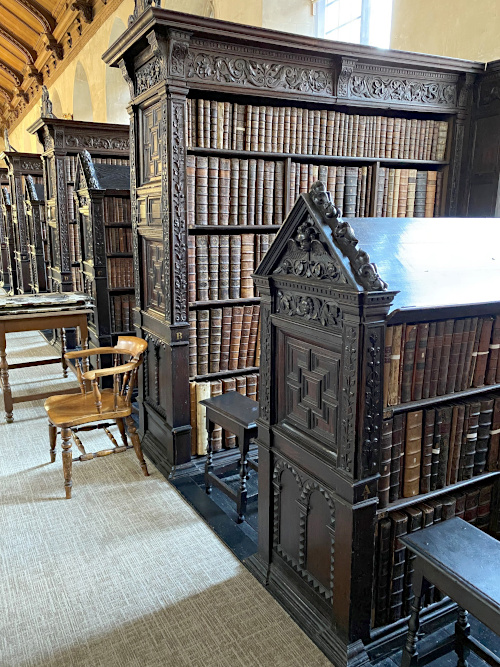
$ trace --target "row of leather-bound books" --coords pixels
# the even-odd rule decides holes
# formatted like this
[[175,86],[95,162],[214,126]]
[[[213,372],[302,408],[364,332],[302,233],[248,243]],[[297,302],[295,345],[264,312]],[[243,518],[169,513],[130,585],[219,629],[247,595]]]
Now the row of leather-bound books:
[[104,216],[106,224],[115,224],[119,223],[130,224],[131,220],[131,203],[129,198],[119,197],[106,197],[104,200]]
[[189,301],[223,300],[253,297],[257,295],[253,284],[252,275],[267,251],[275,236],[274,234],[209,235],[200,234],[188,237],[188,281]]
[[401,403],[444,395],[474,387],[500,383],[500,316],[492,317],[486,316],[452,319],[415,324],[388,326],[386,330],[384,370],[384,407],[397,405]]
[[210,100],[188,99],[187,129],[188,147],[194,147],[298,154],[428,160],[444,160],[448,133],[448,121],[443,121],[369,115],[349,114],[344,112],[288,107],[248,105]]
[[397,414],[383,422],[381,446],[381,465],[378,491],[380,507],[384,507],[402,497],[406,498],[431,492],[480,475],[485,472],[493,472],[500,469],[500,396],[487,394],[476,398],[449,403],[426,409]]
[[105,231],[106,243],[106,249],[107,253],[132,253],[132,231],[131,227],[106,227]]
[[[217,380],[198,382],[190,381],[190,401],[192,436],[192,455],[203,455],[207,452],[208,434],[206,427],[206,408],[198,402],[202,400],[228,392],[235,391],[258,402],[259,394],[259,374],[253,374],[241,375]],[[224,430],[219,426],[215,426],[212,435],[212,448],[215,452],[225,449],[230,449],[237,446],[235,435]]]
[[84,292],[84,281],[83,276],[79,267],[71,266],[72,283],[72,287],[74,291],[79,291]]
[[[374,587],[373,612],[373,626],[378,627],[397,621],[410,614],[410,607],[414,597],[412,586],[415,555],[408,551],[398,538],[444,520],[457,516],[485,531],[490,527],[493,484],[483,484],[431,499],[397,511],[390,512],[387,518],[381,519],[377,525],[376,550],[376,582]],[[425,590],[422,604],[426,606],[443,598],[440,591],[431,584]]]
[[75,224],[69,224],[68,227],[69,242],[70,262],[77,262],[81,261],[82,257],[81,242],[80,236],[79,225]]
[[130,332],[133,328],[133,317],[132,310],[135,305],[135,295],[125,294],[127,295],[115,295],[110,298],[111,318],[111,327],[114,332]]
[[230,307],[194,310],[190,311],[189,364],[189,371],[190,377],[200,376],[224,371],[239,370],[251,367],[258,367],[260,359],[260,344],[259,327],[260,305],[243,305]]
[[133,287],[134,283],[133,268],[132,258],[108,258],[107,262],[108,276],[108,287],[110,288]]

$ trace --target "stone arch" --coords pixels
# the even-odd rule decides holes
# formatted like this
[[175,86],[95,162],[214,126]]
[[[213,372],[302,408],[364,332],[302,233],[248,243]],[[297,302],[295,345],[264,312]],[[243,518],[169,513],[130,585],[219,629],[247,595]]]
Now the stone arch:
[[[106,88],[106,116],[107,122],[125,124],[129,124],[129,117],[126,108],[130,100],[130,94],[128,86],[124,79],[120,69],[106,66],[106,78],[105,82]],[[111,30],[109,42],[110,47],[126,29],[124,22],[119,17],[115,17]]]
[[86,72],[81,62],[79,60],[76,65],[73,95],[73,116],[75,120],[88,121],[93,121],[93,109],[90,89]]

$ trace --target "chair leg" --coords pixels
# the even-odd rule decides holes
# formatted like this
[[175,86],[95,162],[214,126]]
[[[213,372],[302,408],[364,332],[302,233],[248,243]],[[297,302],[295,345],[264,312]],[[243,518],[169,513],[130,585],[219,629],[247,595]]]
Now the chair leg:
[[66,499],[70,499],[72,490],[72,450],[71,429],[66,427],[61,428],[62,446],[62,450],[63,470],[65,482],[64,483],[66,495]]
[[125,427],[125,423],[123,418],[119,418],[115,420],[115,421],[121,436],[124,446],[128,446],[128,444]]
[[57,427],[55,426],[49,421],[49,431],[50,451],[50,455],[51,463],[54,463],[56,459],[56,450],[55,452],[57,437]]
[[129,416],[125,419],[128,429],[134,448],[137,457],[140,463],[143,472],[145,476],[149,476],[146,463],[142,451],[140,441],[135,424],[131,416]]

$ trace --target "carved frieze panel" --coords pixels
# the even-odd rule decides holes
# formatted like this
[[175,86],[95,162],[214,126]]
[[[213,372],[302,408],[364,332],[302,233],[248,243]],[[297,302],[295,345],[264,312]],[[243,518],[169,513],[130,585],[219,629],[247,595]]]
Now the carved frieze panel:
[[111,138],[73,133],[75,134],[65,134],[64,139],[65,146],[71,148],[101,150],[110,150],[128,152],[130,147],[129,138]]
[[23,159],[20,163],[19,167],[21,171],[28,173],[32,173],[39,172],[43,171],[43,165],[41,160],[31,159]]
[[145,288],[144,309],[153,309],[161,312],[165,311],[164,281],[165,279],[165,264],[163,252],[163,243],[146,239],[143,241],[144,255],[144,270],[146,275]]
[[143,154],[142,177],[141,182],[146,183],[151,179],[160,175],[162,168],[160,150],[160,135],[161,129],[160,125],[161,117],[161,104],[159,103],[143,111],[142,119],[143,133],[143,145],[142,156]]
[[155,57],[136,70],[136,96],[151,88],[158,83],[164,78],[164,69],[161,60],[157,57]]
[[318,324],[324,327],[340,327],[341,312],[339,306],[334,301],[320,298],[316,296],[304,294],[299,294],[283,290],[278,290],[276,296],[275,312],[299,319],[305,321]]
[[453,109],[457,106],[457,75],[439,72],[423,71],[365,63],[360,62],[351,58],[343,58],[342,66],[337,83],[337,97],[342,98],[375,102],[389,102],[393,104],[430,106]]

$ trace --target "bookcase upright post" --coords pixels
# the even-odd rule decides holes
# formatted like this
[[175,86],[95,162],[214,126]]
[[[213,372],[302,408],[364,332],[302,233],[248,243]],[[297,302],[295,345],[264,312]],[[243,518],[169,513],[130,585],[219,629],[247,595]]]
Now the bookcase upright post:
[[14,288],[13,283],[13,279],[11,253],[11,238],[12,234],[11,225],[11,212],[9,186],[7,169],[2,168],[0,171],[0,259],[1,263],[0,267],[0,285],[9,294],[13,293]]
[[30,267],[30,285],[34,293],[51,291],[49,285],[47,278],[48,251],[47,244],[47,231],[45,221],[45,214],[43,182],[35,183],[32,175],[25,176],[25,187],[24,202],[27,225],[29,245]]

